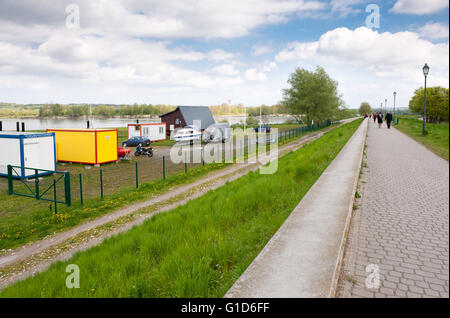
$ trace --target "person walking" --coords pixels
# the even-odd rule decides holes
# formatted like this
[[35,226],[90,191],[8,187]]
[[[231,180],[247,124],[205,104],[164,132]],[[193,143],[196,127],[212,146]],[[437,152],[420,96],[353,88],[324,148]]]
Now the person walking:
[[379,112],[377,116],[378,124],[379,128],[381,128],[383,121],[383,116],[382,112]]
[[375,111],[372,115],[374,123],[375,125],[377,118],[377,114]]
[[389,112],[387,113],[385,118],[388,129],[390,129],[392,120],[393,118],[392,114]]

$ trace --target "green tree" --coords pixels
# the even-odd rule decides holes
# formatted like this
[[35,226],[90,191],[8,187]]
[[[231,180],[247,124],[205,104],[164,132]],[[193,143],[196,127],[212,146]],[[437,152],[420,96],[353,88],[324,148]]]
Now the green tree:
[[335,118],[340,106],[343,104],[337,89],[338,83],[329,77],[329,76],[322,67],[318,66],[314,72],[298,68],[290,76],[288,80],[290,88],[283,90],[283,99],[282,103],[287,111],[300,123],[310,124],[313,119],[316,122],[321,122]]
[[[437,86],[438,87],[431,87],[427,88],[426,113],[427,118],[427,122],[434,122],[449,121],[449,89]],[[424,88],[420,88],[416,89],[413,96],[409,102],[409,109],[414,113],[418,113],[423,114],[424,102]]]
[[360,105],[359,109],[358,111],[361,116],[365,116],[365,115],[370,113],[372,112],[370,104],[366,102],[362,102]]
[[58,104],[51,104],[50,107],[50,115],[53,116],[62,116],[64,114],[62,105]]

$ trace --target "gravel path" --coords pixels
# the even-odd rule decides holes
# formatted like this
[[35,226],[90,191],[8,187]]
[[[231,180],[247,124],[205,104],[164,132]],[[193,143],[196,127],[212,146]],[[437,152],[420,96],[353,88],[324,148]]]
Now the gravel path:
[[[140,224],[146,219],[158,213],[165,212],[185,203],[189,200],[200,196],[210,190],[220,187],[228,181],[232,181],[249,172],[259,168],[262,164],[245,163],[241,164],[235,164],[228,168],[210,174],[190,184],[174,188],[154,198],[127,206],[114,212],[77,226],[69,230],[37,242],[29,244],[0,256],[0,289],[12,283],[44,270],[55,261],[68,259],[75,253],[101,243],[105,238],[127,230],[133,226]],[[279,148],[279,157],[290,151],[296,150],[305,144],[319,138],[327,131],[334,129],[339,126],[335,126],[328,129],[307,135]],[[150,211],[146,211],[150,207],[155,207]],[[354,119],[342,121],[346,123]]]
[[368,132],[366,156],[365,161],[367,165],[363,170],[358,190],[362,197],[356,201],[360,207],[354,211],[341,272],[337,297],[449,297],[449,163],[402,133],[395,129],[387,129],[385,125],[380,129],[372,121]]

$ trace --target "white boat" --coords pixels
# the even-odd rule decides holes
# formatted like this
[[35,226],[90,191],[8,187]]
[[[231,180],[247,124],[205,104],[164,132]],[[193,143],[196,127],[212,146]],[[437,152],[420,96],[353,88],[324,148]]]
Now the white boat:
[[174,136],[174,138],[175,142],[179,143],[190,142],[191,144],[195,141],[201,139],[202,134],[200,130],[199,130],[194,126],[187,126],[183,128],[178,130],[177,130]]

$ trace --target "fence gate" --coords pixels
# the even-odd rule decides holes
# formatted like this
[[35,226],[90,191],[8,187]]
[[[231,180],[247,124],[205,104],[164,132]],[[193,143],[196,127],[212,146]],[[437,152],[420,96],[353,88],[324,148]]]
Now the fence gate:
[[[7,169],[8,173],[8,195],[15,195],[32,198],[39,200],[54,202],[55,206],[55,214],[57,211],[56,203],[65,204],[70,207],[71,203],[70,176],[70,173],[66,171],[55,171],[18,166],[8,165]],[[39,175],[40,176],[44,174],[53,174],[55,177],[52,183],[43,185],[40,185]],[[58,182],[64,186],[64,200],[58,199],[56,190]],[[28,174],[28,179],[34,178],[34,185],[29,185],[29,181],[22,177],[24,170],[31,170],[35,173]],[[18,180],[23,186],[20,190],[14,187],[14,180]],[[47,194],[53,192],[53,196],[50,198],[43,196]]]

